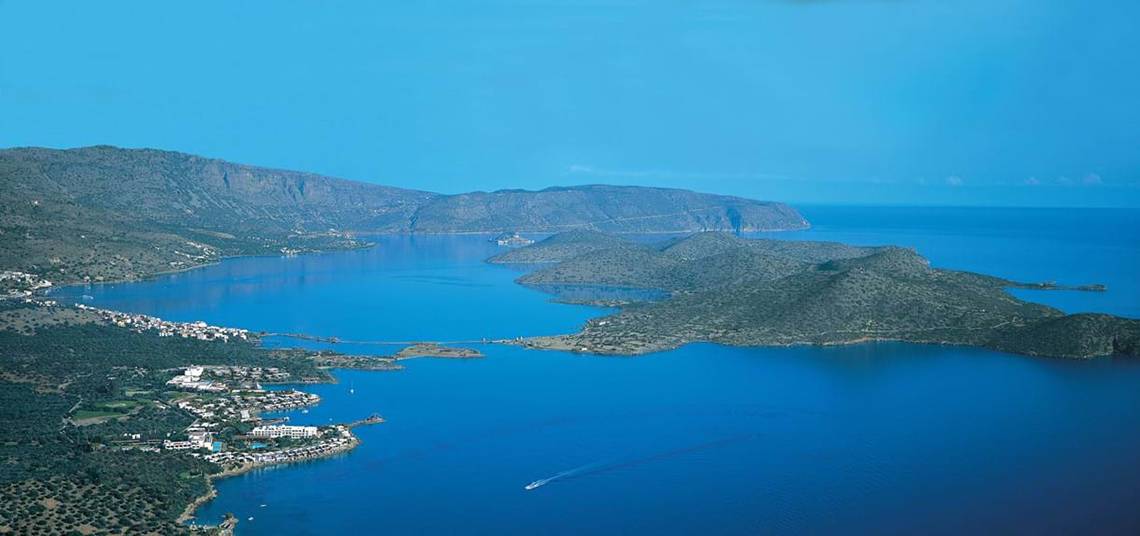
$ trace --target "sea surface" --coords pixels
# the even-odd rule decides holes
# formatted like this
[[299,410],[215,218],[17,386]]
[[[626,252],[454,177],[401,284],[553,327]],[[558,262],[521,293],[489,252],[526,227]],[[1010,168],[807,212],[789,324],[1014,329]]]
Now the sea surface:
[[[381,412],[388,422],[358,429],[363,445],[337,458],[265,469],[218,482],[219,497],[198,511],[200,521],[213,522],[229,511],[240,517],[238,534],[539,534],[957,533],[1139,533],[1140,520],[1140,362],[1121,359],[1079,361],[1033,358],[976,349],[890,343],[834,348],[736,348],[702,344],[638,358],[598,357],[479,345],[488,358],[476,360],[413,359],[399,372],[337,371],[339,384],[304,386],[324,399],[307,413],[289,413],[294,423],[344,422]],[[481,262],[499,249],[485,237],[382,236],[374,249],[285,258],[244,258],[145,282],[61,289],[56,296],[104,307],[275,332],[299,332],[358,340],[465,340],[563,333],[608,310],[552,303],[547,295],[513,284],[520,271]],[[1069,311],[1098,311],[1140,318],[1140,210],[804,207],[812,230],[763,236],[912,246],[940,267],[986,272],[1018,280],[1107,284],[1105,293],[1019,291],[1017,295]],[[343,351],[388,353],[397,347],[341,344]],[[523,486],[538,479],[551,479],[531,492]]]

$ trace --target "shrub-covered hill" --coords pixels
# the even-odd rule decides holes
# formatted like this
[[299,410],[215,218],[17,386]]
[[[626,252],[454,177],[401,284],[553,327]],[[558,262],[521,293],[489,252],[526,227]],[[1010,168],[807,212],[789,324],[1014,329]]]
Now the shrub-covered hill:
[[1140,344],[1140,321],[1103,315],[1066,315],[1055,309],[1017,299],[1004,290],[1012,286],[1033,286],[975,273],[937,269],[913,250],[895,247],[857,248],[840,244],[800,241],[748,240],[720,233],[705,233],[655,247],[629,243],[589,251],[520,277],[520,283],[551,289],[593,285],[659,289],[668,292],[665,299],[627,305],[620,313],[588,322],[579,334],[531,339],[528,345],[612,354],[638,354],[671,348],[690,342],[703,341],[739,345],[843,344],[879,340],[982,346],[1012,352],[1046,356],[1084,358],[1108,355],[1137,355]]

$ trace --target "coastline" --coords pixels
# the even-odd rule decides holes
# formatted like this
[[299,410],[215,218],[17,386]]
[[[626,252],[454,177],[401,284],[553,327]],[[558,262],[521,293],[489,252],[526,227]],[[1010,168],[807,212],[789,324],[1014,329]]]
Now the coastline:
[[[264,463],[250,462],[215,473],[206,476],[207,492],[193,500],[176,520],[178,524],[185,525],[195,518],[195,512],[201,507],[217,497],[218,493],[214,485],[215,481],[242,475],[256,469],[275,466],[283,466],[313,461],[317,461],[346,453],[360,445],[361,441],[357,436],[349,431],[349,442],[345,445],[336,447],[318,456],[299,459]],[[347,425],[350,429],[353,425],[362,424],[374,424],[369,422],[360,421]],[[216,527],[219,525],[194,523],[200,527]]]
[[[233,529],[223,525],[221,520],[207,523],[198,523],[195,514],[201,507],[219,496],[215,483],[220,480],[242,475],[259,468],[293,465],[300,462],[317,461],[349,452],[359,446],[361,440],[350,431],[347,443],[316,456],[298,459],[269,462],[249,462],[204,476],[207,491],[189,502],[174,522],[185,527],[189,523],[202,528],[217,528],[226,531]],[[162,277],[219,265],[227,260],[242,258],[281,258],[285,255],[265,254],[224,255],[203,263],[155,272],[137,277],[96,281],[75,281],[40,290],[35,293],[51,300],[59,289],[72,289],[97,285],[111,285],[152,281]],[[402,341],[390,344],[417,346],[416,350],[392,359],[433,358],[460,359],[481,358],[483,354],[475,350],[442,347],[426,341]],[[494,233],[487,231],[473,232],[419,233],[376,233],[372,236],[412,236],[416,234],[437,236],[458,235],[488,235]],[[326,254],[342,251],[366,250],[378,246],[375,241],[358,247],[306,251],[300,255]],[[299,382],[292,381],[281,384],[299,383],[312,384],[339,382],[334,374],[329,374],[325,379]],[[460,341],[461,343],[510,344],[511,338],[479,341]],[[692,230],[673,230],[669,231],[628,233],[633,234],[672,234],[696,232]],[[264,342],[261,334],[251,333],[259,347]],[[293,334],[277,334],[297,338],[309,338]],[[797,229],[770,229],[766,231],[784,231]],[[455,340],[442,344],[456,344]],[[237,522],[227,519],[225,523]],[[534,232],[555,232],[547,230]]]
[[[608,234],[623,235],[654,235],[689,234],[713,231],[738,233],[794,232],[812,229],[812,224],[805,221],[805,225],[801,227],[787,227],[759,229],[752,228],[736,230],[732,229],[686,229],[651,231],[604,231]],[[389,236],[412,235],[440,236],[457,235],[465,236],[480,235],[495,235],[501,231],[481,230],[479,231],[421,231],[402,233],[383,232],[379,233],[359,233],[363,236]],[[578,225],[576,226],[568,226],[560,230],[542,229],[519,229],[515,232],[529,234],[555,234],[568,230],[591,229],[591,225]]]
[[[45,295],[49,295],[53,290],[72,287],[82,287],[147,282],[165,276],[178,274],[219,265],[228,260],[247,258],[282,258],[288,256],[281,254],[241,254],[220,256],[208,262],[177,268],[154,272],[131,278],[108,279],[99,281],[80,281],[62,282],[58,285],[39,290]],[[325,254],[339,252],[366,250],[377,246],[375,242],[369,242],[358,247],[334,248],[307,251],[293,256],[304,256]]]
[[[287,255],[252,253],[220,256],[208,262],[172,269],[166,269],[130,278],[109,279],[98,281],[64,281],[55,286],[39,291],[49,293],[54,289],[83,286],[146,282],[164,276],[177,274],[218,265],[227,260],[245,258],[268,258],[283,257]],[[434,232],[430,231],[400,232],[382,231],[378,232],[360,231],[350,231],[360,237],[381,236],[453,236],[494,235],[498,231],[490,230],[478,231],[454,231]],[[633,235],[661,235],[695,233],[710,231],[718,231],[718,229],[679,229],[660,231],[614,231],[610,234]],[[318,249],[309,250],[292,256],[306,256],[349,251],[367,250],[377,246],[376,242],[369,242],[357,247]],[[801,227],[758,229],[721,230],[725,232],[756,233],[779,232],[790,232],[810,230],[813,226],[805,220],[805,225]],[[545,233],[556,234],[560,230],[540,229],[538,230],[519,230],[520,233],[537,234]]]
[[[343,459],[314,459],[314,466],[305,466],[299,465],[286,467],[287,464],[277,464],[281,467],[274,467],[268,464],[264,466],[266,470],[253,473],[244,478],[218,484],[222,478],[228,478],[232,476],[240,476],[260,467],[254,466],[242,468],[236,468],[232,470],[219,472],[215,475],[211,475],[207,481],[207,485],[201,489],[197,490],[201,497],[194,497],[194,493],[184,494],[183,504],[190,503],[190,499],[194,499],[193,503],[186,508],[187,519],[192,521],[201,522],[193,518],[194,513],[200,514],[201,518],[215,524],[222,521],[222,514],[227,511],[234,511],[235,513],[248,512],[250,513],[241,515],[242,520],[246,519],[246,515],[257,515],[257,521],[253,523],[247,523],[246,528],[238,530],[239,534],[243,532],[252,532],[258,528],[255,524],[264,522],[268,524],[270,516],[267,511],[264,515],[256,510],[258,502],[266,502],[277,503],[280,501],[237,501],[231,500],[231,495],[236,496],[243,494],[244,490],[250,489],[255,490],[260,487],[267,486],[266,482],[276,481],[276,477],[277,469],[281,469],[280,473],[303,475],[314,473],[318,473],[315,468],[322,467],[336,468],[345,467],[355,467],[370,459],[374,450],[382,445],[372,443],[379,443],[379,440],[369,444],[359,451],[353,451],[351,459],[347,456]],[[883,358],[877,357],[880,350],[876,349],[877,345],[876,342],[883,339],[867,338],[861,338],[839,343],[821,343],[825,346],[838,345],[842,344],[847,345],[851,345],[865,342],[870,344],[865,351],[869,354],[875,354],[875,357],[866,360],[874,362],[869,364],[861,362],[856,362],[861,365],[867,367],[873,366],[877,368],[886,368],[881,365]],[[232,269],[227,266],[213,271],[209,277],[202,275],[198,275],[183,277],[174,277],[169,279],[181,280],[190,282],[202,279],[211,279],[217,274],[229,273]],[[270,265],[282,264],[286,265],[290,264],[287,259],[281,258],[280,260],[270,257],[266,261],[246,262],[238,262],[233,264],[244,266],[248,264],[255,264],[260,265],[264,262]],[[1027,363],[1018,363],[1025,360],[1008,359],[1007,355],[1005,361],[1013,362],[1011,367],[1009,364],[1000,364],[999,366],[1005,368],[1013,368],[1018,369],[1033,368]],[[342,256],[346,258],[371,257],[375,254],[379,254],[380,250],[369,252],[365,251],[358,254],[347,254]],[[290,523],[289,518],[293,516],[294,512],[298,511],[298,506],[294,505],[290,510],[286,510],[284,514],[286,523]],[[357,390],[357,397],[361,396],[361,376],[356,376]],[[364,437],[364,434],[377,432],[386,433],[391,432],[388,430],[374,430],[356,434]],[[312,482],[312,479],[305,478],[305,479],[295,478],[291,481],[298,482]],[[335,517],[330,512],[324,512],[325,520]],[[311,261],[303,261],[292,264],[299,267]],[[454,239],[448,238],[441,238],[442,243],[449,243]],[[794,346],[797,343],[785,343],[780,345],[781,347]],[[220,491],[222,487],[226,487],[227,495],[220,495]],[[854,367],[854,365],[847,363],[843,363],[842,367]],[[904,353],[908,351],[905,347],[897,353]],[[545,357],[555,357],[561,359],[557,354],[553,354]],[[199,478],[205,477],[203,472],[198,472]],[[541,355],[533,355],[530,357],[539,358],[544,357]],[[585,361],[583,359],[578,365],[580,366],[585,365]],[[909,363],[903,366],[910,367],[917,366]],[[318,510],[315,511],[319,517],[323,513]],[[393,238],[394,241],[402,241],[402,238]],[[341,402],[337,401],[335,406],[342,406]],[[950,351],[946,353],[958,354],[956,351]],[[626,367],[624,365],[617,365],[616,368]],[[383,445],[383,450],[387,449],[388,445]],[[347,515],[353,515],[353,511],[349,511]],[[315,463],[329,464],[318,466]],[[472,237],[472,241],[478,240],[478,238]],[[656,355],[649,355],[648,357],[659,357]],[[175,505],[174,512],[179,511]],[[740,355],[748,356],[750,354],[745,353]],[[369,332],[365,331],[365,336],[368,336]],[[536,473],[546,474],[537,470]],[[291,526],[286,524],[285,527],[287,529]],[[1079,370],[1083,370],[1079,367],[1073,367]],[[614,363],[621,363],[621,361],[614,361]],[[630,362],[630,369],[634,365]],[[90,292],[93,294],[99,295],[96,292]],[[554,491],[563,491],[559,488]],[[341,255],[334,256],[339,259]],[[282,511],[277,513],[282,516]],[[319,263],[324,264],[323,259]],[[584,357],[594,357],[592,356],[581,356]],[[235,506],[228,506],[232,503]],[[556,332],[561,330],[551,330]],[[215,478],[220,479],[215,482]],[[338,372],[337,377],[341,376]],[[906,344],[915,344],[909,342]],[[858,358],[859,354],[854,356]],[[305,508],[304,505],[299,508]],[[356,511],[361,512],[358,508]],[[404,435],[402,431],[400,435]],[[493,353],[489,351],[486,353]],[[271,471],[267,469],[274,469]],[[212,504],[216,502],[219,504]],[[318,480],[317,484],[320,485]]]
[[852,339],[821,342],[805,341],[756,343],[706,340],[689,340],[681,341],[676,344],[654,345],[645,345],[636,349],[624,348],[619,351],[599,351],[590,347],[571,344],[566,340],[581,334],[574,334],[532,337],[519,340],[511,339],[494,341],[499,344],[521,347],[528,350],[561,352],[596,357],[636,358],[659,353],[673,351],[691,344],[708,344],[740,348],[780,348],[813,347],[819,348],[842,347],[881,343],[897,343],[914,345],[968,348],[998,353],[1021,358],[1046,359],[1068,361],[1087,361],[1112,359],[1120,356],[1116,354],[1076,355],[1058,355],[1028,352],[1017,352],[996,347],[959,342],[931,340],[911,340],[894,337],[861,337]]

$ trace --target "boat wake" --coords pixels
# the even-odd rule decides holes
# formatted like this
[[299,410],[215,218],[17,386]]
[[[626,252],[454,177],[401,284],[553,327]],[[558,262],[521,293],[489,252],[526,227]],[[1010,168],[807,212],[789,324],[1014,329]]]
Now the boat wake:
[[552,476],[534,481],[523,487],[528,491],[536,489],[549,483],[561,479],[582,474],[593,469],[598,468],[603,465],[599,462],[588,464],[558,473]]
[[727,445],[757,438],[760,434],[743,434],[740,435],[655,453],[645,456],[608,463],[598,462],[591,463],[558,473],[552,476],[534,481],[524,486],[524,490],[530,491],[555,481],[560,480],[591,475],[609,471],[631,467],[663,459]]

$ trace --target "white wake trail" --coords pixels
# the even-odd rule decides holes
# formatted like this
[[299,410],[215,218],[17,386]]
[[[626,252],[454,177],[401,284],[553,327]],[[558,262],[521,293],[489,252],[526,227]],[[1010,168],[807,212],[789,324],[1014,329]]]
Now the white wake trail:
[[641,465],[670,458],[759,438],[762,434],[754,433],[746,433],[693,445],[657,452],[644,456],[610,463],[596,462],[584,465],[558,473],[552,476],[534,481],[524,486],[525,490],[530,491],[554,481],[577,476],[582,476]]
[[578,474],[600,466],[602,462],[595,462],[584,465],[568,470],[560,472],[552,476],[537,480],[525,486],[524,489],[529,491],[545,485],[551,482]]

